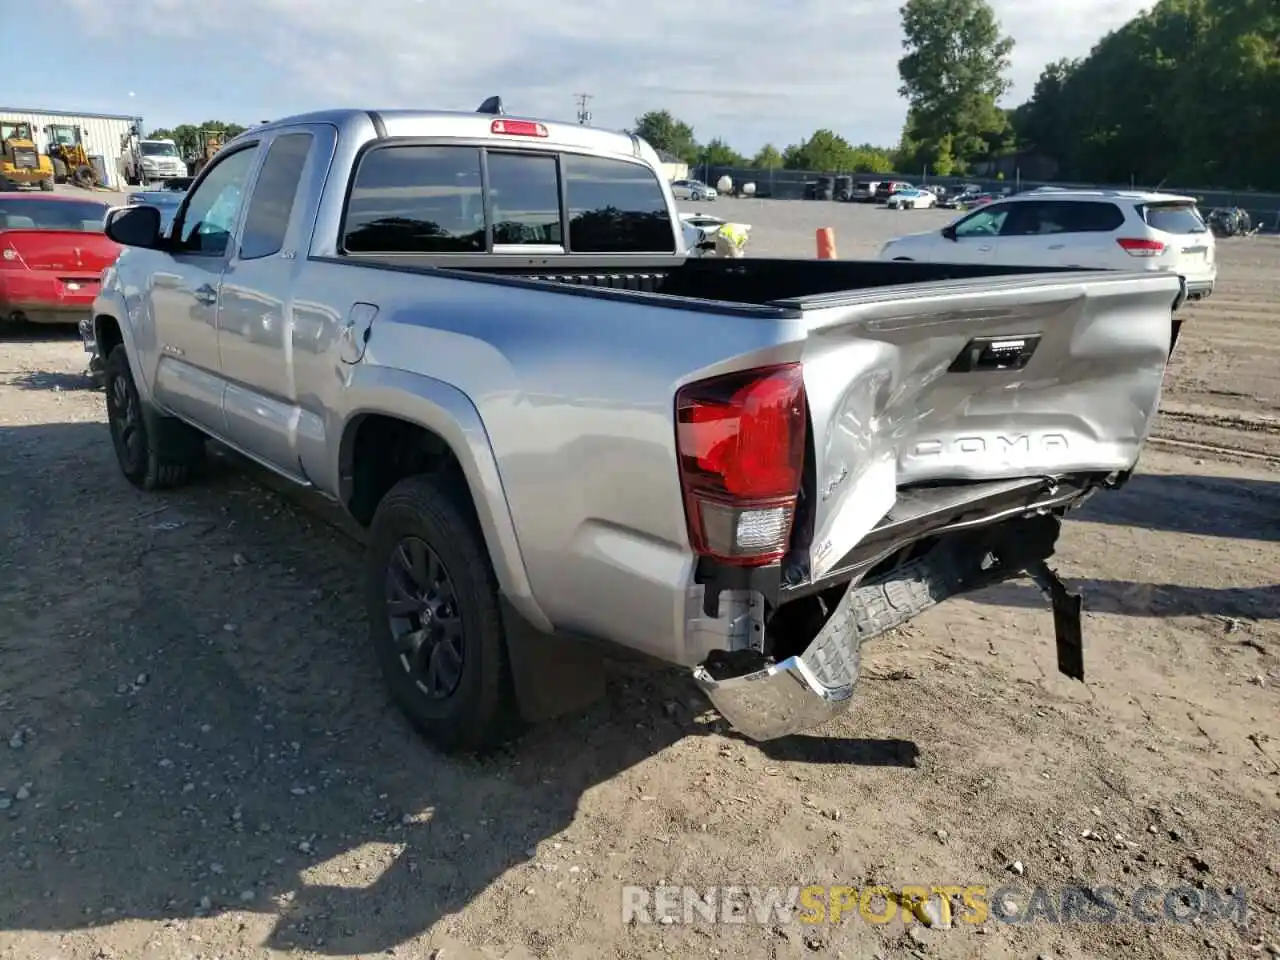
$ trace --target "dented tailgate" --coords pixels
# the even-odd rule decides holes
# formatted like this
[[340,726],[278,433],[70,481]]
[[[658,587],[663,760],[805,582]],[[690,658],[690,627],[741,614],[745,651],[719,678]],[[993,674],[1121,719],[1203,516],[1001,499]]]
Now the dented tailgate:
[[1090,273],[916,284],[798,301],[806,317],[805,378],[815,443],[815,509],[809,575],[820,578],[873,528],[895,504],[897,486],[928,481],[970,481],[1073,472],[1127,470],[1135,464],[1157,410],[1171,338],[1171,311],[1180,287],[1176,275]]

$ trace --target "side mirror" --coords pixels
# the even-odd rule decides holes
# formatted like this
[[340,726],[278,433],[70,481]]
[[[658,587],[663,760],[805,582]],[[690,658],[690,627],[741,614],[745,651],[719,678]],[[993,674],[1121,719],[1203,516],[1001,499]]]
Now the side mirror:
[[954,225],[948,225],[941,230],[941,234],[944,238],[953,242],[957,242],[957,237],[956,230]]
[[104,226],[104,232],[108,238],[120,245],[150,249],[160,249],[165,244],[161,229],[162,218],[160,210],[146,204],[109,209]]

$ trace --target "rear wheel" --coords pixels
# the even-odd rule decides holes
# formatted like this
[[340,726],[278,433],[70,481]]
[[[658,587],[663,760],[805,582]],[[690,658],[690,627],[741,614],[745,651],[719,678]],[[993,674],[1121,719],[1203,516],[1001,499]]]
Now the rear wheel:
[[113,349],[105,362],[104,377],[108,423],[114,448],[122,471],[131,484],[145,491],[176,487],[185,483],[204,455],[204,437],[191,427],[172,418],[158,415],[141,399],[132,375],[125,346],[121,344]]
[[379,504],[370,528],[366,561],[366,604],[371,642],[381,669],[399,707],[432,744],[446,751],[476,751],[496,747],[515,732],[517,716],[496,584],[486,547],[471,510],[464,482],[459,477],[413,476],[398,483]]
[[39,184],[39,190],[46,192],[53,192],[55,187],[54,183],[54,179],[51,177],[40,181]]
[[55,156],[52,160],[52,164],[54,171],[54,178],[56,183],[65,183],[67,179],[67,166],[63,159]]

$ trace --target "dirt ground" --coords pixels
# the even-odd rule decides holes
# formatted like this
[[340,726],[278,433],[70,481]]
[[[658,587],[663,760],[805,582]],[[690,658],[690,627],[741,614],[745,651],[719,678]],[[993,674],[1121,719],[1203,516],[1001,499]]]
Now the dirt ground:
[[[184,491],[154,498],[134,492],[119,475],[105,427],[102,394],[89,388],[75,335],[19,330],[0,341],[0,959],[423,957],[589,959],[654,957],[1257,958],[1280,938],[1280,242],[1222,242],[1221,292],[1193,310],[1172,366],[1159,432],[1129,488],[1097,497],[1067,525],[1058,566],[1086,596],[1087,687],[1056,675],[1049,610],[1031,585],[1018,583],[945,604],[870,648],[854,712],[812,735],[756,746],[727,734],[682,675],[617,665],[606,700],[585,714],[538,727],[495,758],[447,760],[425,747],[391,707],[364,643],[356,544],[296,498],[284,498],[229,464]],[[851,919],[834,924],[623,924],[621,887],[666,884],[1010,885],[1024,906],[1035,887],[1112,885],[1122,891],[1175,887],[1238,891],[1250,906],[1244,928],[1219,919],[1141,923],[1123,909],[1115,922],[958,923],[951,930]]]

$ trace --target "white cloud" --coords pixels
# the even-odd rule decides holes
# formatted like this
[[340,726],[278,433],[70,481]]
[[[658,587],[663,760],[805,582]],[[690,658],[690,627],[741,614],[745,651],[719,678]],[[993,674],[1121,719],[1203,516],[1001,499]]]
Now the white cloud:
[[[745,4],[731,0],[557,0],[543,4],[503,0],[237,0],[131,0],[127,8],[94,0],[69,0],[81,29],[139,52],[120,79],[137,89],[157,89],[164,78],[149,76],[144,53],[155,42],[188,45],[196,79],[208,90],[236,78],[224,114],[255,119],[330,106],[472,109],[486,96],[499,92],[512,113],[572,118],[575,93],[591,92],[594,123],[622,127],[646,109],[665,107],[692,124],[701,139],[719,135],[748,151],[769,140],[783,146],[827,125],[855,142],[893,143],[905,109],[897,94],[901,37],[896,0],[774,0]],[[1012,102],[1025,98],[1044,64],[1059,57],[1085,55],[1102,34],[1119,26],[1148,4],[1140,0],[993,0],[1006,31],[1015,37]]]

